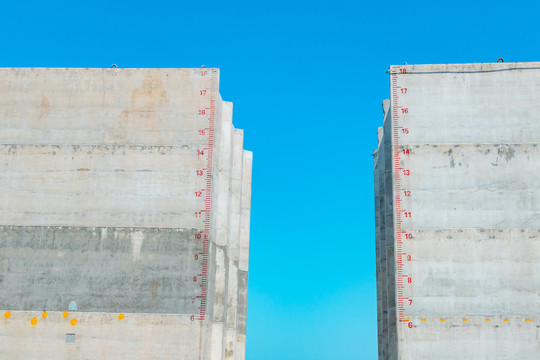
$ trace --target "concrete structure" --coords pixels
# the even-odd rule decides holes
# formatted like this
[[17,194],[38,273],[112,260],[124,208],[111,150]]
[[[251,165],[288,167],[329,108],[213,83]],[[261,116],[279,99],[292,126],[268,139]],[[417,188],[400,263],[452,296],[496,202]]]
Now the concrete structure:
[[251,173],[252,153],[243,150],[243,132],[232,127],[232,103],[222,101],[218,91],[219,71],[215,69],[0,69],[0,359],[244,359],[247,294]]
[[485,64],[391,66],[391,99],[384,102],[384,125],[379,130],[379,146],[375,153],[376,239],[377,265],[379,359],[537,359],[540,353],[540,164],[540,63],[497,63]]

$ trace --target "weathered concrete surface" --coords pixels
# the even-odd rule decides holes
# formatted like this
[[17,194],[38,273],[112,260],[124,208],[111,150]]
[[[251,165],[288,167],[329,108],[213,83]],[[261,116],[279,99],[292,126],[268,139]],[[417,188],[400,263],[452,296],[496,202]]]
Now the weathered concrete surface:
[[[538,272],[540,248],[540,153],[540,63],[516,63],[510,64],[420,65],[392,67],[392,88],[397,90],[392,97],[392,108],[385,104],[385,127],[379,131],[379,149],[375,152],[378,295],[379,307],[379,358],[384,359],[513,359],[537,358],[539,353],[540,303]],[[392,227],[398,220],[402,231],[398,237]],[[391,185],[382,181],[386,174],[391,176]],[[392,212],[383,202],[390,197]],[[396,314],[401,303],[403,316]],[[390,335],[397,330],[397,340]],[[388,317],[399,320],[392,324]],[[402,263],[400,275],[396,270]]]
[[[441,322],[439,318],[428,317],[421,325],[414,325],[412,329],[406,328],[415,335],[401,339],[399,358],[406,359],[532,359],[538,358],[538,339],[540,335],[540,330],[537,323],[523,321],[522,317],[511,317],[507,318],[491,317],[489,322],[483,318],[470,318],[465,323],[461,317],[450,317]],[[530,358],[524,355],[532,355]]]
[[194,197],[194,191],[206,189],[205,176],[197,176],[196,170],[206,168],[206,159],[202,156],[197,156],[196,151],[200,148],[191,145],[175,146],[85,145],[0,145],[0,166],[2,173],[0,180],[0,217],[5,225],[89,226],[93,227],[104,226],[178,228],[203,228],[203,217],[191,216],[196,211],[204,208],[204,197]]
[[[198,110],[206,107],[213,86],[217,88],[218,84],[212,85],[211,70],[191,69],[65,69],[16,68],[0,70],[0,116],[2,120],[0,131],[0,144],[41,144],[72,145],[119,144],[142,145],[207,145],[206,137],[199,135],[200,121]],[[208,90],[204,95],[200,95],[200,90]],[[206,75],[201,75],[202,71],[207,71]]]
[[[232,103],[222,101],[218,91],[219,75],[218,69],[0,69],[0,284],[0,313],[11,312],[11,317],[0,318],[0,358],[43,359],[143,358],[168,359],[244,359],[247,292],[251,172],[252,153],[243,150],[243,132],[232,126]],[[76,302],[79,322],[72,328],[60,315]],[[75,344],[66,344],[67,330],[75,334]],[[41,319],[34,311],[49,311],[48,319]],[[30,344],[44,348],[41,352],[32,352]],[[30,325],[30,318],[40,318],[37,325]],[[126,315],[123,321],[116,318],[120,312]]]
[[[138,314],[126,313],[123,319],[118,318],[119,313],[71,312],[64,318],[62,312],[48,312],[46,318],[42,318],[42,312],[13,312],[8,319],[1,318],[0,349],[0,358],[14,360],[39,359],[78,359],[82,360],[105,359],[145,359],[200,360],[201,335],[204,331],[204,323],[194,322],[186,315]],[[66,344],[66,334],[75,334],[75,343]],[[30,323],[34,317],[37,321],[36,326]],[[71,325],[71,320],[77,320],[76,325]]]
[[30,310],[65,311],[71,301],[76,301],[79,311],[97,312],[102,310],[121,312],[188,314],[197,313],[198,304],[193,301],[200,293],[200,287],[193,279],[193,274],[201,273],[201,264],[192,255],[202,252],[202,242],[193,236],[201,231],[193,229],[121,228],[39,227],[24,227],[0,226],[0,262],[2,266],[0,277],[1,286],[0,301],[4,308],[14,310]]

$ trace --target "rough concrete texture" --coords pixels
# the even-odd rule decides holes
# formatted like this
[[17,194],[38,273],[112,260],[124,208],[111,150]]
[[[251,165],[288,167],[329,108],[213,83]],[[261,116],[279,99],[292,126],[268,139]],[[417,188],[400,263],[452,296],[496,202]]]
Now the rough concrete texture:
[[540,281],[538,277],[540,249],[540,123],[537,118],[540,108],[540,63],[429,65],[391,66],[391,101],[384,101],[384,125],[379,130],[379,147],[375,152],[375,184],[379,359],[536,359],[540,350]]
[[96,312],[105,309],[111,311],[137,313],[197,313],[199,305],[193,301],[201,293],[200,286],[191,278],[202,270],[195,257],[180,254],[197,254],[203,251],[201,241],[193,237],[201,231],[197,229],[113,228],[64,227],[66,228],[0,226],[0,242],[2,266],[0,280],[3,290],[0,294],[0,302],[5,308],[15,310],[30,310],[41,309],[65,311],[70,301],[77,301],[77,310]]
[[[200,359],[203,335],[206,325],[199,321],[191,321],[189,317],[184,315],[166,314],[126,313],[124,319],[119,319],[118,314],[102,312],[71,312],[64,318],[62,312],[48,312],[46,318],[42,318],[42,312],[11,312],[12,316],[7,319],[2,318],[0,353],[1,358],[13,360],[38,359],[133,359],[141,360],[152,359]],[[66,334],[75,334],[75,341],[71,344],[66,342]],[[37,320],[36,325],[30,324],[33,317]],[[77,321],[72,325],[73,320]]]
[[219,70],[204,69],[0,69],[0,286],[0,359],[244,359],[246,319],[252,155],[243,149],[243,132],[232,126],[232,103],[222,101],[218,91]]

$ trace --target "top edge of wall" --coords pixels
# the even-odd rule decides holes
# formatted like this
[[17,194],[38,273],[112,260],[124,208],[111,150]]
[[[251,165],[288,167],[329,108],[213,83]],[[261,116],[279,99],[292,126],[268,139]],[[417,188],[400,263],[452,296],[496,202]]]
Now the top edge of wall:
[[389,69],[394,69],[398,68],[407,70],[407,74],[412,73],[446,72],[471,72],[494,71],[516,70],[535,69],[540,69],[540,62],[496,62],[492,63],[475,63],[453,64],[413,64],[391,65]]
[[204,67],[190,68],[149,68],[117,67],[0,67],[0,71],[11,70],[112,70],[116,71],[123,70],[168,70],[166,71],[175,70],[198,70],[202,69],[215,70],[219,70],[219,68],[208,68]]

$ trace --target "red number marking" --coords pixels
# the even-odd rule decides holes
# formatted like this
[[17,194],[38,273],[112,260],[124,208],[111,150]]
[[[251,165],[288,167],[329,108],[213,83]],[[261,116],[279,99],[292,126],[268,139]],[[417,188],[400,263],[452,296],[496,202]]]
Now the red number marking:
[[405,233],[405,238],[408,239],[413,239],[413,235],[409,233],[407,233],[406,235]]
[[195,254],[194,256],[194,260],[198,260],[198,254]]
[[193,321],[195,320],[195,316],[193,315],[191,315],[190,320]]
[[202,110],[198,110],[198,114],[201,115],[205,115],[205,110],[204,109]]
[[404,211],[405,217],[409,218],[413,217],[412,216],[411,212],[405,212]]
[[408,325],[409,328],[412,328],[413,326],[412,322],[409,322]]
[[407,92],[407,88],[401,88],[401,92],[402,94],[406,94]]
[[195,216],[196,218],[200,218],[202,215],[202,211],[198,211],[200,212],[195,212]]
[[195,191],[195,196],[197,197],[201,197],[202,193],[202,191]]
[[408,283],[412,283],[412,278],[410,277],[408,277],[407,280]]
[[197,150],[197,155],[204,155],[204,151],[202,150]]
[[411,191],[404,191],[404,195],[407,197],[410,197],[411,195]]
[[403,172],[405,176],[409,176],[410,174],[410,170],[403,170]]
[[202,235],[199,233],[194,235],[195,239],[201,239]]
[[407,128],[403,128],[402,131],[403,134],[409,134],[409,130]]
[[401,110],[403,114],[407,114],[408,112],[408,108],[402,108]]
[[411,307],[412,303],[412,299],[409,299],[409,304]]
[[197,170],[196,173],[198,176],[203,176],[203,170]]
[[407,73],[406,69],[400,69],[400,73],[402,74],[406,74]]
[[206,91],[208,90],[204,89],[202,90],[200,90],[200,95],[206,95]]
[[205,130],[199,130],[199,135],[205,135]]
[[403,149],[403,153],[409,155],[407,154],[411,154],[410,153],[409,149]]
[[412,259],[411,255],[407,255],[407,261],[411,261]]
[[197,282],[197,276],[193,276],[193,282]]

